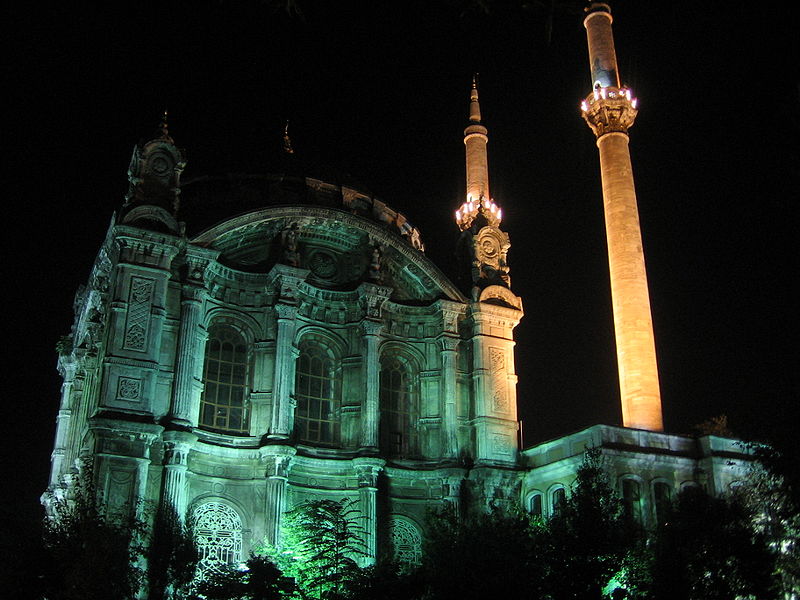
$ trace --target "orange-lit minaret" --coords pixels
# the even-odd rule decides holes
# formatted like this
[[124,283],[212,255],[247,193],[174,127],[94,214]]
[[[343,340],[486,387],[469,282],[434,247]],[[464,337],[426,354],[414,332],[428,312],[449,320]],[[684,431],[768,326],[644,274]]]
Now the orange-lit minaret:
[[610,276],[623,420],[624,426],[655,431],[663,431],[663,423],[653,329],[639,219],[629,148],[628,128],[633,124],[637,113],[636,102],[629,88],[621,87],[612,32],[610,6],[601,2],[592,2],[586,10],[584,25],[586,29],[593,90],[582,104],[583,117],[596,135],[599,152],[609,259]]

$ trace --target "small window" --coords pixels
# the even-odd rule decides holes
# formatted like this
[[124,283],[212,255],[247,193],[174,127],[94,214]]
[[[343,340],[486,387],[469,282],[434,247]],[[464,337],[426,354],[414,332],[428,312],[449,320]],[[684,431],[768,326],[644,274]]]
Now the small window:
[[538,493],[532,495],[529,502],[529,511],[532,516],[537,517],[543,517],[543,509],[542,494]]
[[559,509],[559,508],[566,498],[566,492],[564,487],[560,487],[552,491],[551,500],[552,514],[555,514]]
[[247,407],[249,359],[246,342],[237,330],[229,326],[221,325],[211,327],[206,346],[204,372],[204,389],[201,402],[199,422],[201,427],[226,433],[245,434],[249,433],[249,416]]
[[623,480],[622,485],[623,505],[626,519],[631,523],[642,524],[641,501],[641,489],[638,481],[629,478]]
[[657,524],[661,525],[666,522],[671,500],[671,490],[669,484],[662,482],[656,482],[653,487],[654,499],[655,513]]

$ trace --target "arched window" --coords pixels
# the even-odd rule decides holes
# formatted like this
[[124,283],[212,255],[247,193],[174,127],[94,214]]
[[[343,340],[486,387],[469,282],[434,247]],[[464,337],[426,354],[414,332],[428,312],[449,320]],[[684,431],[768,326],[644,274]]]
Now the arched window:
[[380,444],[383,454],[392,457],[407,457],[415,454],[417,449],[418,392],[416,372],[411,363],[400,356],[384,356],[381,360],[380,383]]
[[529,501],[529,511],[532,516],[537,517],[543,517],[543,498],[542,494],[537,492],[530,496]]
[[295,426],[298,441],[311,444],[333,446],[339,443],[339,414],[341,390],[338,374],[338,365],[332,353],[318,341],[309,339],[301,342],[296,365],[295,397],[296,401]]
[[418,528],[406,518],[396,516],[391,518],[390,527],[390,536],[395,562],[406,565],[417,565],[420,563],[422,554],[422,542],[421,535]]
[[238,564],[242,559],[242,524],[239,515],[229,506],[220,502],[208,502],[196,507],[193,516],[193,528],[199,555],[198,570],[205,577],[213,572],[218,572],[225,566]]
[[671,490],[669,485],[664,482],[656,482],[653,487],[655,513],[657,525],[662,525],[666,522],[671,500]]
[[551,491],[551,514],[555,514],[558,510],[561,504],[565,501],[566,497],[566,492],[564,487],[559,487]]
[[630,478],[622,479],[622,488],[623,506],[626,519],[631,523],[642,524],[641,495],[641,488],[639,482]]
[[210,328],[208,341],[206,345],[204,372],[204,389],[201,402],[199,422],[201,427],[226,433],[245,434],[249,433],[249,416],[247,408],[248,379],[249,363],[247,345],[242,335],[233,327],[226,325],[215,325]]

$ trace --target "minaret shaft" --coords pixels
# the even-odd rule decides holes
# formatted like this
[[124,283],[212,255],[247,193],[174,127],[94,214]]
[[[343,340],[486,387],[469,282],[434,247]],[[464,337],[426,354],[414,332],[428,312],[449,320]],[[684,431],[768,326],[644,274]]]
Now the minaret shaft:
[[639,218],[628,141],[628,130],[636,116],[636,105],[628,90],[620,87],[612,33],[610,9],[603,3],[593,3],[584,22],[587,31],[593,91],[584,103],[584,118],[596,134],[600,160],[612,299],[623,421],[624,426],[655,431],[663,431],[663,423],[654,336]]
[[663,430],[660,394],[652,320],[643,250],[627,135],[620,133],[609,133],[598,139],[609,262],[609,266],[623,419],[624,426],[657,431]]

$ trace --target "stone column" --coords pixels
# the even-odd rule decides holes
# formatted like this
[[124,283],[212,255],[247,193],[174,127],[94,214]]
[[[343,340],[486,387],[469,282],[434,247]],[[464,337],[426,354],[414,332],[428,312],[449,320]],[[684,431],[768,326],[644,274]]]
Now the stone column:
[[442,377],[441,381],[443,449],[442,458],[455,460],[458,455],[456,407],[456,349],[461,339],[444,335],[440,339],[442,350]]
[[186,474],[188,466],[188,455],[197,438],[192,434],[182,431],[168,431],[163,434],[164,446],[164,464],[161,503],[162,510],[172,510],[181,523],[185,523],[187,498],[186,495]]
[[198,359],[202,361],[203,354],[198,347],[198,329],[201,318],[201,289],[193,285],[186,284],[183,288],[183,296],[181,306],[181,320],[177,347],[175,380],[173,390],[170,414],[170,420],[181,426],[190,427],[196,422],[199,403],[195,401],[195,383]]
[[262,458],[266,464],[265,469],[266,484],[264,509],[265,515],[265,537],[267,542],[275,548],[279,547],[281,540],[281,532],[282,516],[285,511],[286,491],[291,460],[295,452],[294,448],[287,446],[266,446],[261,448]]
[[292,351],[295,331],[296,305],[277,303],[274,308],[277,318],[275,369],[272,416],[271,420],[270,437],[280,439],[288,439],[291,433],[290,426],[293,407],[292,393],[294,384],[293,380],[295,369],[293,352]]
[[365,392],[362,404],[361,431],[361,446],[363,450],[372,451],[377,451],[379,444],[379,431],[380,409],[379,401],[380,393],[380,369],[379,348],[382,323],[374,320],[364,320],[362,324],[365,353]]
[[363,532],[364,551],[366,555],[361,560],[362,566],[367,566],[375,563],[377,556],[377,502],[378,476],[385,463],[382,459],[361,457],[353,459],[353,464],[358,480],[359,506],[361,514],[361,524]]

